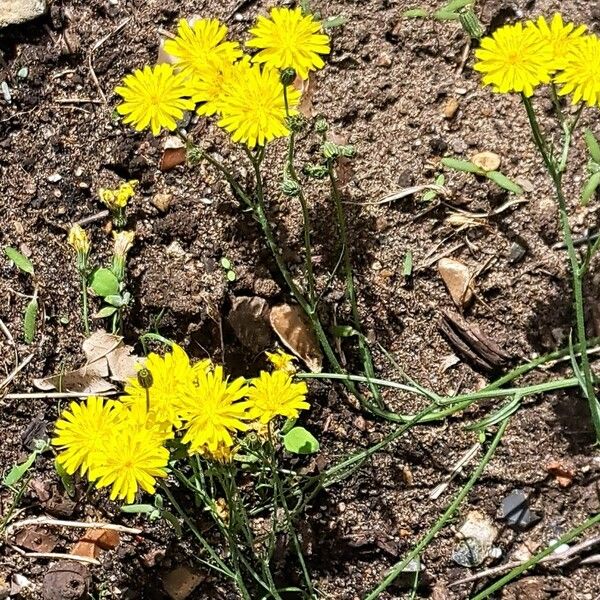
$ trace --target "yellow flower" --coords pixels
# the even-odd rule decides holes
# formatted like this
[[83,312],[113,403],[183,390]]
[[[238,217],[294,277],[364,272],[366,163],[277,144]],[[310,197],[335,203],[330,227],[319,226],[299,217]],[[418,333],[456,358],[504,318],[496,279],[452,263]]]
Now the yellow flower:
[[90,249],[90,242],[86,232],[81,226],[76,224],[71,227],[68,236],[68,243],[78,254],[87,255]]
[[182,418],[187,421],[184,426],[186,432],[182,441],[190,444],[189,453],[203,453],[208,451],[213,454],[217,453],[221,446],[231,447],[234,442],[232,435],[236,430],[245,431],[248,427],[243,421],[247,418],[246,411],[248,403],[240,400],[248,394],[244,378],[239,378],[230,383],[223,376],[223,366],[216,366],[210,370],[197,370],[197,384],[191,386],[186,396],[182,397],[183,402],[180,408]]
[[210,65],[206,70],[202,78],[194,81],[194,89],[193,100],[198,104],[197,113],[203,116],[210,116],[222,112],[222,100],[236,71],[235,65],[225,62],[217,62]]
[[[221,99],[221,107],[222,117],[218,124],[231,133],[234,142],[245,143],[248,147],[263,146],[271,140],[288,135],[289,131],[285,124],[286,114],[283,93],[283,87],[275,70],[254,65],[250,65],[245,61],[241,61],[234,66],[234,72]],[[296,106],[300,98],[300,92],[293,88],[288,88],[288,97],[290,114],[297,114]]]
[[116,189],[107,189],[101,188],[98,193],[101,201],[112,211],[125,208],[130,199],[134,197],[137,186],[139,182],[136,180],[132,180],[123,183]]
[[132,247],[135,236],[135,232],[131,231],[123,231],[117,232],[113,231],[114,247],[113,253],[115,257],[124,258]]
[[297,369],[293,363],[296,359],[296,357],[286,353],[279,348],[275,353],[265,352],[265,354],[276,370],[280,370],[290,375],[296,374]]
[[71,402],[68,408],[63,411],[55,426],[55,436],[52,440],[52,444],[58,447],[59,451],[57,458],[58,462],[64,467],[68,474],[74,474],[79,468],[82,475],[86,474],[93,465],[93,456],[108,435],[113,431],[119,420],[118,411],[115,410],[116,404],[113,400],[105,403],[103,398],[91,396],[84,402]]
[[124,78],[123,85],[116,88],[115,92],[124,98],[124,102],[117,106],[118,113],[125,116],[124,123],[133,125],[138,132],[150,127],[153,135],[157,137],[163,128],[173,131],[177,126],[177,121],[181,119],[185,110],[190,110],[194,109],[194,103],[189,97],[192,93],[185,74],[175,72],[173,66],[168,64],[161,64],[152,68],[146,65],[143,70],[137,70]]
[[237,446],[230,446],[220,442],[215,450],[212,451],[205,445],[198,453],[208,460],[210,460],[224,464],[231,463],[237,451]]
[[584,100],[590,106],[600,106],[600,39],[594,35],[586,35],[574,42],[567,54],[562,71],[555,78],[555,82],[564,86],[559,90],[559,95],[572,94],[572,101],[575,105]]
[[527,27],[537,28],[543,41],[548,45],[551,51],[551,62],[553,70],[562,69],[565,63],[566,56],[574,40],[576,40],[584,34],[587,28],[583,25],[576,28],[573,23],[564,24],[562,17],[559,13],[555,13],[550,23],[541,15],[536,22],[528,22]]
[[474,65],[474,69],[483,73],[483,84],[492,86],[494,91],[502,93],[517,92],[531,96],[535,87],[539,85],[550,81],[550,75],[552,54],[549,46],[535,27],[524,27],[520,22],[513,25],[507,25],[495,31],[491,37],[486,37],[481,40],[481,47],[475,51],[475,55],[478,60]]
[[136,405],[140,407],[146,407],[148,390],[149,408],[157,423],[168,429],[180,426],[179,406],[189,386],[196,377],[188,356],[180,346],[174,344],[171,352],[161,356],[155,353],[150,353],[147,358],[144,367],[150,371],[152,378],[152,386],[147,390],[141,385],[137,378],[131,378],[125,388],[126,395],[121,398],[126,405]]
[[293,68],[302,79],[308,79],[309,71],[323,68],[324,62],[320,55],[326,55],[330,53],[329,37],[321,32],[321,24],[311,15],[303,16],[300,8],[292,9],[275,7],[270,12],[270,19],[259,15],[255,27],[249,31],[254,37],[248,42],[246,46],[261,49],[253,60],[277,69]]
[[228,30],[226,26],[217,19],[204,19],[198,20],[191,24],[184,19],[180,19],[178,26],[177,35],[174,39],[165,40],[164,51],[176,59],[176,68],[181,70],[182,74],[186,77],[203,79],[207,73],[217,64],[227,63],[231,64],[243,54],[237,42],[223,42]]
[[278,415],[290,418],[298,418],[299,410],[311,408],[306,401],[307,387],[304,382],[294,383],[289,375],[279,370],[271,373],[261,372],[259,377],[251,380],[248,395],[250,407],[248,414],[250,418],[259,419],[261,423],[267,423]]
[[156,485],[156,478],[163,478],[167,476],[166,469],[170,454],[152,430],[141,428],[130,428],[124,423],[122,427],[115,428],[107,435],[103,444],[93,455],[94,466],[90,473],[90,478],[95,480],[98,488],[113,486],[110,495],[111,500],[122,499],[129,503],[133,502],[137,493],[140,488],[149,493],[153,493]]

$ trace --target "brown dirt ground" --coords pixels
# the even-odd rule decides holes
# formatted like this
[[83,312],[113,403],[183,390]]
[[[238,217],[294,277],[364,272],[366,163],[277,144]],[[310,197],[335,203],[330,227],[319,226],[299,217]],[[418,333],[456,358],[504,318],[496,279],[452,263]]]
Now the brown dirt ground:
[[[78,363],[82,338],[77,280],[64,232],[70,223],[98,212],[96,189],[133,176],[143,182],[130,214],[138,236],[129,273],[136,300],[129,322],[128,339],[134,341],[164,307],[161,332],[184,343],[193,355],[221,356],[218,321],[226,316],[234,296],[256,294],[275,304],[287,294],[253,222],[239,212],[226,187],[203,165],[192,173],[181,167],[164,174],[157,169],[163,142],[122,128],[113,118],[113,88],[126,72],[156,59],[160,27],[172,30],[178,18],[196,14],[222,17],[240,34],[269,2],[245,2],[234,17],[237,2],[154,0],[125,2],[58,0],[45,19],[0,32],[0,79],[6,80],[12,92],[11,105],[0,98],[0,245],[11,244],[30,254],[38,275],[45,316],[43,329],[32,348],[19,344],[20,355],[35,354],[30,366],[15,380],[10,392],[30,391],[32,379]],[[527,357],[565,344],[570,326],[570,296],[564,251],[551,247],[559,238],[555,205],[533,149],[518,98],[494,97],[480,86],[469,64],[459,70],[465,39],[458,25],[403,20],[400,13],[414,4],[403,0],[314,1],[314,8],[326,15],[343,14],[349,22],[334,32],[330,65],[313,80],[313,110],[327,114],[336,131],[356,145],[359,154],[344,199],[354,203],[372,202],[408,185],[433,182],[442,155],[467,156],[486,149],[503,156],[503,171],[528,182],[527,201],[489,220],[488,227],[457,233],[444,223],[448,208],[428,208],[414,198],[378,205],[347,204],[360,308],[370,341],[383,345],[414,379],[441,393],[473,390],[487,380],[463,362],[443,372],[441,362],[453,352],[439,332],[440,311],[453,305],[435,267],[420,268],[432,253],[469,240],[451,254],[475,270],[487,264],[475,283],[478,299],[465,314],[514,357]],[[457,488],[454,484],[440,499],[431,502],[429,494],[474,439],[460,418],[441,425],[422,427],[376,458],[343,485],[319,497],[303,526],[313,542],[308,561],[324,597],[349,600],[361,597],[437,518]],[[451,526],[446,527],[423,556],[425,571],[419,598],[467,598],[475,587],[444,588],[446,584],[470,574],[449,558],[456,541],[454,528],[472,508],[495,518],[501,497],[517,486],[526,489],[543,518],[533,529],[517,533],[498,522],[503,561],[524,539],[544,544],[599,509],[598,463],[592,448],[587,407],[576,392],[535,398],[515,416],[495,457]],[[125,542],[93,571],[96,598],[162,598],[160,575],[193,555],[193,545],[178,546],[166,527],[145,527],[145,536]],[[324,464],[379,439],[390,427],[350,408],[342,388],[316,384],[309,426],[321,441]],[[3,401],[0,405],[3,434],[0,462],[4,470],[25,455],[30,424],[50,429],[58,406],[49,400]],[[529,579],[536,592],[512,585],[503,598],[597,599],[600,575],[590,568],[542,570]],[[568,18],[600,29],[600,4],[581,0],[480,1],[482,22],[496,26],[518,15],[549,14],[559,8]],[[323,278],[336,260],[330,229],[332,209],[324,186],[310,187],[317,268]],[[20,337],[23,294],[31,292],[28,280],[0,260],[0,317],[16,338]],[[507,199],[494,188],[468,177],[448,173],[449,202],[475,212],[489,211]],[[299,209],[278,194],[275,176],[270,180],[270,209],[297,272],[300,276]],[[0,551],[0,575],[24,574],[36,585],[27,597],[38,599],[47,562],[24,559],[6,545]],[[128,522],[98,493],[67,509],[68,518],[102,518]],[[239,346],[225,322],[226,361],[233,371],[255,374],[261,362]],[[569,461],[578,471],[571,487],[562,490],[544,468],[550,460]],[[582,183],[584,156],[581,140],[576,141],[566,192],[575,199]],[[345,321],[339,281],[326,298],[325,320]],[[583,209],[572,203],[576,236],[595,226],[596,205]],[[46,487],[57,484],[49,456],[39,460],[33,477]],[[394,392],[384,396],[390,408],[410,412],[419,406],[408,396]],[[209,579],[191,598],[232,597]],[[238,280],[227,285],[217,262],[222,255],[233,260]],[[410,248],[417,270],[410,286],[402,278],[402,260]],[[212,125],[201,130],[224,157],[231,152]],[[383,377],[401,377],[380,352],[375,352],[376,368]],[[93,230],[94,244],[106,254],[110,238],[100,223]],[[37,496],[28,491],[22,506],[26,515],[42,514]],[[149,202],[158,193],[172,194],[173,203],[165,214]],[[11,346],[0,336],[4,372],[14,367]],[[457,98],[460,107],[454,119],[445,119],[442,109],[449,98]],[[526,247],[525,258],[515,263],[508,258],[514,240]],[[595,271],[587,294],[594,309],[600,283]],[[87,63],[92,51],[94,71],[109,104],[104,104]],[[127,18],[130,23],[94,50],[94,45]],[[383,598],[404,598],[402,589],[394,586]],[[185,251],[180,259],[166,249],[175,242]],[[73,538],[65,533],[57,550],[66,549]],[[351,366],[356,364],[353,347],[344,345]],[[16,77],[22,66],[30,70],[26,78]],[[545,99],[538,105],[549,115]]]

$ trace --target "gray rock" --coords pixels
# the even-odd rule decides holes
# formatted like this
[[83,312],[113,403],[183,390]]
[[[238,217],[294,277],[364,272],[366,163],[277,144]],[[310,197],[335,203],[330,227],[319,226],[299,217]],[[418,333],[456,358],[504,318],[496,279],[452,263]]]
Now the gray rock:
[[506,497],[502,500],[501,507],[501,517],[507,521],[508,525],[520,528],[525,528],[537,522],[541,517],[536,513],[530,510],[526,493],[520,489],[515,489]]
[[0,28],[25,22],[41,16],[46,13],[47,7],[46,0],[0,0]]

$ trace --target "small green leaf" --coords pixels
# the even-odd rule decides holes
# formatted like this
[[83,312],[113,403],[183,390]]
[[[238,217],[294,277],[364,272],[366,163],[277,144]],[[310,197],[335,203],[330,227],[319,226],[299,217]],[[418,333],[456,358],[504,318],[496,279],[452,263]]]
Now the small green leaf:
[[32,466],[38,456],[38,452],[34,450],[28,457],[25,462],[17,465],[13,466],[6,476],[4,478],[2,482],[4,486],[11,487],[18,483]]
[[582,191],[581,198],[581,204],[586,205],[594,195],[600,185],[600,172],[599,172],[592,175],[588,180]]
[[330,17],[322,21],[322,25],[325,30],[328,30],[339,27],[345,24],[347,21],[346,17],[341,15],[337,15],[339,16]]
[[332,332],[335,337],[343,338],[355,336],[361,337],[361,333],[351,326],[349,325],[337,325],[332,327]]
[[517,184],[511,180],[499,171],[489,171],[485,173],[486,177],[504,189],[517,195],[523,195],[523,189]]
[[68,474],[64,467],[55,459],[55,469],[68,495],[72,498],[75,494],[75,488],[74,483],[73,476]]
[[460,15],[457,13],[444,10],[439,10],[433,13],[433,18],[440,21],[445,21],[458,20]]
[[120,308],[126,305],[126,299],[118,293],[114,295],[105,296],[104,300],[113,307]]
[[408,18],[426,18],[428,17],[428,13],[425,9],[421,8],[415,8],[407,10],[403,13],[403,17]]
[[436,177],[435,182],[436,185],[443,186],[445,182],[445,177],[443,173],[441,173]]
[[405,256],[403,263],[403,276],[406,278],[412,276],[413,266],[413,259],[411,250],[408,250]]
[[4,251],[7,257],[22,271],[31,275],[35,274],[33,265],[29,259],[16,249],[6,246],[8,247],[4,247]]
[[289,430],[283,437],[283,444],[288,452],[292,452],[294,454],[313,454],[319,451],[319,441],[308,431],[302,427],[295,427]]
[[230,260],[228,258],[224,257],[223,256],[220,260],[220,264],[223,269],[227,270],[231,269],[232,265]]
[[485,175],[485,171],[470,161],[451,158],[443,158],[441,162],[445,166],[451,169],[463,172],[467,172],[481,175]]
[[590,155],[593,161],[600,164],[600,145],[594,134],[591,130],[586,128],[584,134],[584,138]]
[[97,319],[103,318],[106,318],[112,316],[117,310],[118,309],[112,306],[106,306],[102,308],[92,316]]
[[152,512],[156,509],[153,505],[147,504],[130,504],[121,506],[121,511],[126,513],[143,514],[147,514]]
[[229,269],[226,273],[226,277],[229,282],[234,282],[236,279],[236,275],[234,271],[230,270]]
[[105,297],[118,294],[119,290],[119,281],[112,271],[106,268],[98,268],[92,275],[90,285],[92,289],[98,296]]
[[441,9],[439,10],[449,12],[457,11],[470,5],[474,4],[475,0],[452,0]]
[[25,310],[23,325],[24,340],[27,344],[31,344],[35,338],[36,330],[36,325],[38,309],[38,302],[35,297],[30,300]]
[[302,427],[295,427],[283,436],[284,445],[287,451],[296,454],[312,454],[318,452],[320,447],[318,440],[308,431]]
[[282,427],[280,432],[282,436],[283,435],[287,434],[294,426],[298,419],[294,418],[287,418]]

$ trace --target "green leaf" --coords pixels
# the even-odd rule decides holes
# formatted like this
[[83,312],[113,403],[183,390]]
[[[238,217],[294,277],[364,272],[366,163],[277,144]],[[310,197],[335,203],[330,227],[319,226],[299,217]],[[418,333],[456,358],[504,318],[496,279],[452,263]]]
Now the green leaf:
[[453,0],[447,4],[439,10],[449,12],[457,11],[470,5],[474,4],[475,0]]
[[25,310],[23,325],[24,339],[27,344],[31,344],[35,338],[36,330],[36,325],[38,309],[38,302],[35,297],[30,300]]
[[55,469],[68,495],[72,498],[75,494],[75,488],[74,483],[73,476],[68,474],[64,467],[55,459]]
[[428,17],[428,13],[425,9],[421,8],[413,8],[415,9],[410,9],[405,11],[402,16],[406,18],[426,18]]
[[97,319],[103,318],[106,318],[112,316],[117,310],[118,309],[112,306],[107,306],[102,308],[92,316]]
[[236,279],[236,275],[234,271],[230,270],[229,269],[226,273],[226,277],[229,282],[234,282]]
[[4,478],[2,482],[3,486],[11,487],[20,481],[31,467],[35,461],[39,453],[37,451],[33,451],[28,457],[25,462],[17,465],[13,466],[6,476]]
[[334,336],[341,338],[356,336],[360,337],[363,335],[350,325],[337,325],[332,327],[332,332]]
[[485,171],[470,161],[451,158],[443,158],[441,162],[445,166],[451,169],[463,172],[467,172],[481,175],[485,175]]
[[123,296],[119,294],[114,294],[116,295],[111,295],[104,297],[104,300],[113,307],[120,308],[126,305],[126,300]]
[[455,12],[451,12],[444,10],[439,10],[433,13],[433,18],[440,21],[444,21],[457,20],[459,19],[459,14]]
[[228,258],[224,257],[223,256],[220,260],[220,264],[223,269],[227,270],[231,269],[232,265],[230,260]]
[[584,132],[584,138],[590,155],[593,161],[600,164],[600,145],[598,141],[591,130],[586,128]]
[[523,195],[523,189],[517,184],[511,180],[499,171],[489,171],[485,173],[486,177],[495,183],[502,188],[517,195]]
[[445,182],[445,177],[443,173],[441,173],[436,177],[435,182],[436,185],[443,186]]
[[118,294],[119,290],[119,281],[112,271],[106,268],[98,268],[92,275],[90,285],[92,289],[98,296],[105,297]]
[[6,246],[8,247],[4,247],[4,251],[7,257],[22,271],[31,275],[35,274],[33,265],[30,260],[17,250],[11,247]]
[[318,440],[308,431],[302,427],[295,427],[283,436],[284,445],[287,451],[296,454],[312,454],[318,452],[320,447]]
[[330,17],[322,21],[322,25],[325,30],[329,30],[343,25],[347,22],[347,18],[341,15],[337,15],[339,16]]
[[582,191],[581,198],[581,204],[586,205],[594,195],[600,185],[600,172],[599,172],[592,175],[588,180]]
[[403,275],[405,278],[412,276],[413,266],[413,259],[411,250],[408,250],[405,256],[403,263]]
[[121,511],[126,513],[143,514],[147,514],[152,512],[156,509],[153,505],[147,504],[130,504],[121,506]]

